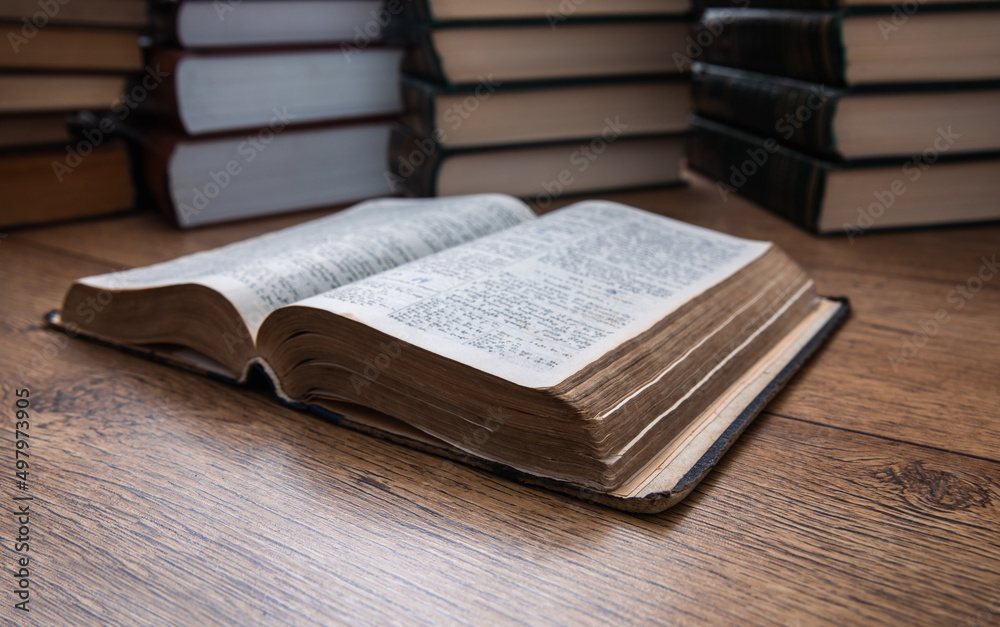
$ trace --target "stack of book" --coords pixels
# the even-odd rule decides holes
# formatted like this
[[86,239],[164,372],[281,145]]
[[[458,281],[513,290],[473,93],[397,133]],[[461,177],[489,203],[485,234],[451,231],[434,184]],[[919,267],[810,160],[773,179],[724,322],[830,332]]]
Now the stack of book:
[[215,0],[160,1],[153,8],[154,43],[148,63],[165,77],[162,85],[153,90],[143,111],[146,121],[134,130],[143,147],[143,167],[153,200],[177,220],[178,226],[189,227],[302,209],[323,207],[391,193],[387,170],[391,118],[402,110],[398,76],[402,51],[379,44],[389,16],[380,0],[257,0],[250,2]]
[[0,199],[0,228],[103,214],[128,209],[133,203],[134,193],[127,150],[122,142],[112,139],[108,123],[77,135],[68,121],[80,111],[110,111],[118,115],[127,114],[132,99],[126,91],[127,76],[144,68],[139,37],[148,20],[144,0],[116,0],[102,3],[103,11],[90,11],[88,3],[8,1],[0,4],[4,43],[0,48]]
[[562,195],[668,184],[680,181],[680,164],[690,102],[687,66],[677,61],[690,40],[691,7],[687,0],[589,0],[585,2],[510,0],[464,2],[455,0],[389,1],[387,9],[398,8],[386,37],[408,48],[404,64],[403,93],[407,112],[393,139],[391,170],[396,188],[418,196],[453,195],[479,192],[501,192],[537,201],[542,206]]
[[1000,11],[995,5],[911,3],[879,7],[866,0],[843,0],[839,6],[829,0],[751,0],[748,8],[709,8],[701,17],[695,37],[704,47],[692,81],[696,131],[689,146],[689,165],[712,179],[723,198],[738,192],[815,233],[845,233],[852,239],[872,229],[1000,219],[1000,118]]

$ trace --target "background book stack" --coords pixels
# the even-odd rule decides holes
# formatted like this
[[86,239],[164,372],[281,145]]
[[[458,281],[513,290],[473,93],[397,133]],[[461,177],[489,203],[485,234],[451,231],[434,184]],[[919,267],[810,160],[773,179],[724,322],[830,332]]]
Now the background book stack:
[[1000,117],[1000,7],[994,4],[933,5],[915,1],[891,6],[847,0],[839,7],[828,0],[752,1],[752,8],[707,8],[698,23],[696,39],[704,45],[703,64],[696,65],[693,83],[696,131],[689,147],[690,166],[711,178],[722,195],[738,192],[811,231],[821,233],[843,232],[852,238],[871,229],[988,220],[1000,217]]
[[154,45],[148,63],[167,76],[163,85],[153,90],[143,111],[147,120],[142,127],[129,129],[141,140],[146,181],[155,201],[185,227],[343,203],[391,193],[387,172],[390,117],[400,112],[399,68],[402,52],[379,44],[388,15],[378,0],[183,0],[157,3],[153,8]]
[[691,7],[687,0],[590,0],[586,2],[510,0],[430,0],[403,2],[390,0],[386,6],[395,17],[386,34],[389,40],[406,46],[403,86],[406,115],[393,138],[392,167],[395,186],[417,196],[449,195],[491,191],[537,200],[543,207],[548,199],[562,195],[677,183],[680,179],[679,169],[690,101],[688,79],[674,59],[689,37]]
[[101,11],[92,11],[95,1],[81,0],[77,2],[4,0],[0,2],[0,28],[5,40],[0,46],[0,199],[0,228],[115,212],[132,207],[134,194],[127,151],[124,144],[111,138],[109,122],[79,135],[70,127],[69,119],[79,111],[127,111],[128,96],[125,92],[127,77],[143,68],[139,37],[148,20],[144,0],[109,0],[101,3]]

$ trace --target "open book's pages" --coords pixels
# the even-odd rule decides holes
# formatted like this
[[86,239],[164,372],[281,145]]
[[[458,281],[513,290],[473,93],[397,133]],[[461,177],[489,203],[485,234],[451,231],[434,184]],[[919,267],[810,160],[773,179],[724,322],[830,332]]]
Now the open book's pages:
[[[772,244],[740,239],[606,201],[585,201],[535,219],[526,206],[509,196],[486,195],[423,200],[374,201],[320,221],[143,269],[79,280],[67,293],[61,323],[78,325],[82,333],[128,346],[179,345],[189,353],[186,362],[244,379],[252,363],[265,369],[283,400],[349,414],[345,424],[589,498],[641,511],[663,509],[692,488],[736,436],[844,314],[847,306],[818,296],[800,268]],[[103,295],[108,304],[98,316],[88,305]]]
[[[243,379],[250,361],[256,356],[255,339],[258,327],[268,313],[280,307],[535,217],[521,201],[501,195],[481,195],[468,198],[428,200],[381,199],[362,203],[350,209],[266,235],[142,268],[81,279],[70,288],[60,313],[64,322],[74,322],[89,334],[116,342],[177,344],[197,350],[227,368],[230,378]],[[111,304],[97,312],[93,303],[102,304],[108,293],[115,294]]]

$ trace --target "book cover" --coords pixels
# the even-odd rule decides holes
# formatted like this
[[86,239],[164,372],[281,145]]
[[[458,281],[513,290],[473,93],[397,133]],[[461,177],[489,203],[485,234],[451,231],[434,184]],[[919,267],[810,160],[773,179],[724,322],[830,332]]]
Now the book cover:
[[695,28],[691,44],[685,51],[687,61],[700,61],[835,86],[887,83],[910,83],[931,81],[990,80],[1000,79],[1000,43],[995,36],[1000,20],[1000,11],[991,5],[980,7],[961,5],[941,7],[928,5],[901,22],[894,19],[890,9],[873,12],[844,10],[822,11],[740,8],[705,10]]
[[1000,105],[1000,82],[889,84],[837,87],[720,66],[696,64],[692,79],[692,97],[696,113],[764,137],[772,137],[785,145],[815,156],[835,161],[908,155],[924,150],[938,134],[938,129],[953,128],[963,136],[953,152],[987,152],[1000,150],[1000,131],[995,123],[995,112]]

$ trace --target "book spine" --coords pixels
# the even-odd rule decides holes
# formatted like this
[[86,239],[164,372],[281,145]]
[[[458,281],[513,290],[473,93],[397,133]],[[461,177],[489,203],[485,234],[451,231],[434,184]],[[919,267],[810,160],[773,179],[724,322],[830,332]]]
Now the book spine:
[[402,19],[406,20],[415,21],[430,22],[434,20],[431,8],[429,4],[428,0],[396,0],[402,3],[402,12],[395,12],[391,11],[391,6],[388,7],[393,14],[398,13]]
[[153,46],[180,47],[176,26],[176,19],[180,6],[180,2],[154,2],[149,11],[151,35]]
[[410,21],[403,19],[394,19],[385,30],[385,40],[387,44],[405,46],[406,50],[402,64],[402,72],[438,84],[449,84],[433,42],[433,30],[427,24]]
[[400,121],[410,129],[416,136],[433,137],[436,126],[435,99],[435,89],[428,84],[404,79],[402,83],[402,99],[405,113],[400,116]]
[[841,34],[841,14],[834,12],[781,11],[745,9],[708,9],[695,27],[694,42],[704,42],[704,60],[710,63],[832,85],[845,85],[845,54]]
[[170,162],[179,141],[168,132],[156,130],[140,134],[140,139],[136,142],[138,151],[141,155],[141,179],[143,183],[140,189],[146,200],[152,200],[153,205],[176,226],[182,228],[182,223],[170,191],[169,178]]
[[774,139],[763,140],[695,117],[692,121],[694,132],[688,139],[687,154],[689,167],[708,177],[724,199],[730,194],[738,193],[782,217],[813,233],[818,233],[819,218],[825,186],[827,171],[819,162],[780,147]]
[[821,84],[773,79],[767,76],[720,69],[701,68],[692,76],[692,97],[694,109],[699,115],[723,122],[765,137],[773,137],[785,144],[810,152],[838,158],[832,120],[842,91],[828,88]]
[[181,119],[177,97],[176,75],[178,66],[183,57],[184,51],[168,48],[154,48],[148,56],[149,65],[165,76],[163,83],[148,92],[148,97],[137,103],[135,111],[138,118],[148,120],[157,120],[173,130],[183,134],[188,134]]
[[437,195],[437,176],[441,162],[444,157],[444,149],[428,136],[418,136],[398,126],[391,134],[389,156],[394,192],[402,192],[414,197],[430,197]]

